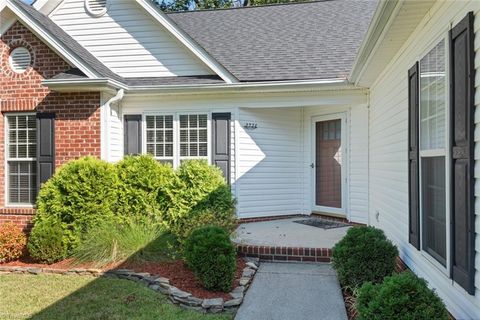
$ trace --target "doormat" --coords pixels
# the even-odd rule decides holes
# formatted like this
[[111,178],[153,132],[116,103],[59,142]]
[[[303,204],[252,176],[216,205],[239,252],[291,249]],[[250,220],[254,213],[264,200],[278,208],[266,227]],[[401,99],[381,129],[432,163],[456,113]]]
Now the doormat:
[[345,223],[335,221],[331,221],[323,219],[317,218],[309,218],[307,219],[293,221],[296,223],[307,225],[320,228],[327,229],[331,229],[344,227],[348,227],[350,225]]

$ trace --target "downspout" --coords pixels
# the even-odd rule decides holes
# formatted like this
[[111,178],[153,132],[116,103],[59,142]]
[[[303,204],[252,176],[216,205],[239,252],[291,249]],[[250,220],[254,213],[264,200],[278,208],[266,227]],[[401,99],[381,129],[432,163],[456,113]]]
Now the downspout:
[[111,104],[119,102],[123,99],[124,95],[124,89],[118,89],[116,95],[109,99],[104,105],[104,110],[105,110],[104,114],[106,118],[104,122],[105,124],[105,132],[104,137],[105,139],[103,147],[105,148],[105,155],[106,159],[104,160],[110,161],[110,149],[108,145],[108,143],[110,140],[110,131],[111,129],[110,124],[111,108]]

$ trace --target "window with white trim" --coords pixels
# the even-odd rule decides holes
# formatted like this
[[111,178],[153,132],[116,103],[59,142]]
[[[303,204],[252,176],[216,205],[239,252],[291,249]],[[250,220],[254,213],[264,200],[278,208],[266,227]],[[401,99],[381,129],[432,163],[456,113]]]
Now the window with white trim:
[[200,114],[186,113],[182,114],[154,115],[145,115],[145,127],[146,133],[145,150],[147,154],[151,154],[158,160],[164,163],[170,163],[176,168],[183,160],[194,159],[209,159],[209,114]]
[[445,267],[447,264],[447,162],[448,158],[446,151],[448,147],[447,127],[447,99],[445,42],[443,39],[421,59],[419,65],[420,72],[419,93],[419,102],[420,167],[421,221],[422,249]]
[[154,156],[158,160],[165,163],[171,163],[173,166],[174,154],[174,140],[173,115],[148,115],[146,118],[146,152]]
[[37,137],[36,118],[35,114],[23,114],[21,115],[7,115],[6,128],[6,142],[7,146],[6,150],[7,178],[7,194],[8,204],[13,205],[34,205],[37,192],[36,157],[37,149]]
[[179,116],[180,132],[180,160],[189,159],[207,158],[208,154],[207,114],[202,114],[198,115],[194,114]]

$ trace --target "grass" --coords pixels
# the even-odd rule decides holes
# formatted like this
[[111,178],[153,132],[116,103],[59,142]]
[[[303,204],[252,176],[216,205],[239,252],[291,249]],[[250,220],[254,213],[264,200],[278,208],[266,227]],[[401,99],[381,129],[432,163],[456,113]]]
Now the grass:
[[207,315],[183,309],[169,303],[166,297],[151,290],[137,283],[127,280],[104,278],[95,278],[90,276],[32,275],[0,275],[0,319],[47,319],[51,320],[60,319],[151,319],[174,320],[231,320],[232,316],[227,314],[219,315]]
[[166,261],[174,259],[178,256],[177,240],[170,234],[166,232],[159,226],[153,222],[149,223],[144,221],[131,221],[120,226],[110,223],[100,225],[88,231],[83,242],[74,250],[73,257],[77,263],[93,263],[97,268],[102,268],[110,264],[128,261],[132,262],[155,261]]

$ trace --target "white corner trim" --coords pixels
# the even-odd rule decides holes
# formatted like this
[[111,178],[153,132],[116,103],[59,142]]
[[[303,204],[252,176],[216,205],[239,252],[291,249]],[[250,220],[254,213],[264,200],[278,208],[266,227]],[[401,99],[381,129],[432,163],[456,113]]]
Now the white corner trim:
[[163,26],[178,40],[189,49],[189,50],[227,83],[235,83],[239,81],[222,65],[213,58],[184,31],[182,30],[154,5],[149,0],[135,0],[142,8]]
[[46,43],[53,50],[69,63],[77,67],[84,73],[89,77],[96,78],[98,77],[98,73],[83,63],[83,62],[75,53],[67,51],[63,44],[54,37],[47,31],[39,25],[36,21],[32,19],[19,8],[14,2],[10,0],[6,0],[7,6],[18,18],[22,23],[36,35]]

